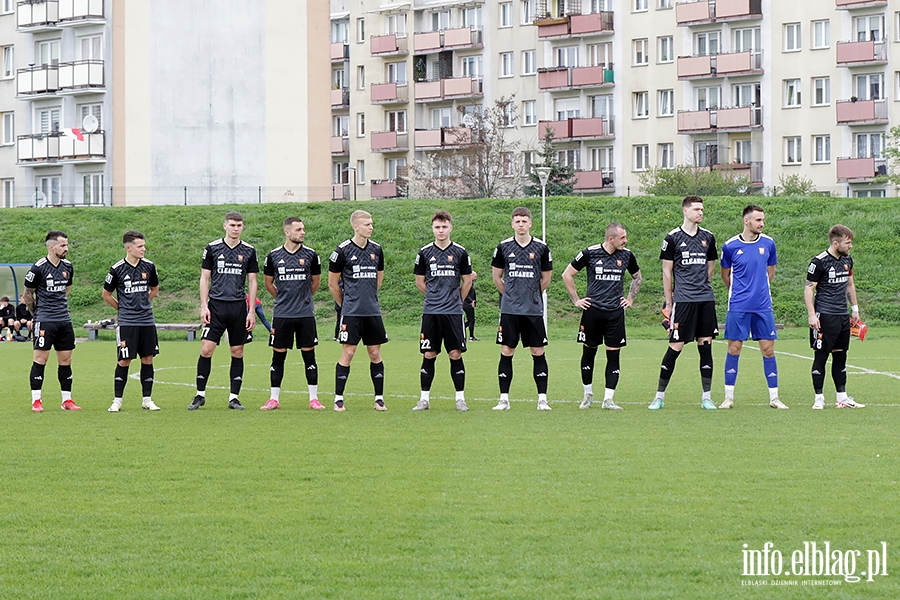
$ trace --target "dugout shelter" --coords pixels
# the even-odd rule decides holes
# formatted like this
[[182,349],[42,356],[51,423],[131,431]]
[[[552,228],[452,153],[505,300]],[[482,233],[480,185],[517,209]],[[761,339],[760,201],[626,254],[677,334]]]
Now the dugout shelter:
[[11,305],[17,305],[19,301],[19,296],[24,292],[25,288],[24,284],[26,275],[32,265],[28,264],[22,264],[0,263],[0,297],[5,296],[9,297]]

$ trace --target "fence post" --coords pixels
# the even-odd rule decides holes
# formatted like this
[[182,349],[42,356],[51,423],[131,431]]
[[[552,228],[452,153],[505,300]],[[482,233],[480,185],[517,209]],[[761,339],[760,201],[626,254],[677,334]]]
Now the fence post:
[[188,205],[188,201],[187,196],[188,190],[187,186],[184,186],[184,205],[186,206]]
[[627,197],[630,197],[630,186],[627,186]]
[[262,186],[259,186],[258,189],[258,204],[261,204],[261,192]]
[[113,186],[110,186],[109,191],[110,191],[109,200],[109,206],[113,206],[113,199],[114,195],[113,190]]

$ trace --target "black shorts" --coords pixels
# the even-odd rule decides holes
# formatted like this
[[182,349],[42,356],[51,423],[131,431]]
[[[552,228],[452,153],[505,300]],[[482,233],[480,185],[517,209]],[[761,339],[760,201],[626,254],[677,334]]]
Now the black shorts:
[[577,341],[591,347],[597,347],[605,342],[605,346],[614,348],[626,346],[625,313],[624,309],[609,310],[590,309],[583,311],[577,337]]
[[548,343],[546,332],[542,316],[510,315],[501,313],[498,329],[496,343],[514,348],[518,345],[520,338],[524,347],[545,347]]
[[718,334],[718,323],[714,301],[706,301],[702,302],[674,302],[670,323],[669,342],[691,342],[701,338],[710,337],[715,338]]
[[128,360],[133,359],[138,356],[140,357],[155,356],[159,354],[159,349],[157,331],[155,326],[120,326],[116,327],[117,349],[117,356],[118,360]]
[[849,315],[845,314],[841,315],[821,314],[819,318],[821,329],[817,330],[810,327],[810,345],[813,350],[830,353],[836,350],[848,351],[850,342],[850,328]]
[[246,301],[225,301],[209,299],[208,306],[210,313],[210,324],[201,329],[201,339],[212,341],[218,345],[223,335],[227,330],[230,346],[240,346],[252,341],[252,334],[246,330],[246,320],[248,313]]
[[57,352],[73,350],[76,344],[74,330],[71,321],[63,322],[35,322],[35,329],[33,343],[34,350],[50,350],[52,346]]
[[381,316],[355,316],[341,315],[338,338],[338,341],[342,344],[357,346],[361,340],[365,346],[371,346],[380,345],[388,342],[388,339]]
[[463,315],[443,314],[423,314],[421,321],[420,350],[422,354],[429,352],[440,353],[442,342],[448,352],[455,350],[466,352],[466,339]]
[[296,349],[315,347],[318,343],[316,322],[314,317],[289,318],[275,317],[272,323],[272,328],[269,338],[269,347],[284,349],[293,349],[296,342]]

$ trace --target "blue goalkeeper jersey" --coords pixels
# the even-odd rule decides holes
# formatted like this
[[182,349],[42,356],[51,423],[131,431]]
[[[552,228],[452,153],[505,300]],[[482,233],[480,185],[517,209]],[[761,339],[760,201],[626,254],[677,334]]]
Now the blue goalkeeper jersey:
[[757,240],[750,242],[746,241],[739,235],[731,238],[722,245],[721,268],[731,268],[731,286],[729,292],[728,310],[736,312],[765,312],[773,310],[768,275],[768,267],[778,264],[775,243],[769,236],[761,233]]

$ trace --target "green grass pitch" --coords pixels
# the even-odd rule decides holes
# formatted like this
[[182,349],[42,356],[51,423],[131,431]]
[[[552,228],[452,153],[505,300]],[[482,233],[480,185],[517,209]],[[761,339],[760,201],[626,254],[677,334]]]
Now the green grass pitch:
[[[829,376],[824,411],[811,411],[810,352],[802,331],[785,331],[777,344],[782,397],[790,411],[769,410],[759,353],[751,343],[744,348],[733,411],[701,411],[697,353],[690,344],[679,360],[663,411],[648,412],[665,346],[660,332],[635,330],[624,350],[618,400],[625,412],[580,411],[579,347],[569,328],[552,331],[549,349],[551,414],[538,412],[528,352],[517,351],[510,412],[495,414],[497,349],[485,324],[466,356],[468,413],[455,413],[446,353],[439,356],[430,412],[414,413],[420,361],[414,327],[388,329],[394,340],[384,346],[387,414],[374,412],[365,353],[361,349],[351,369],[346,413],[309,411],[299,350],[289,354],[280,412],[257,411],[268,397],[269,350],[262,339],[247,346],[242,412],[226,411],[228,360],[226,347],[215,354],[208,405],[188,413],[199,343],[164,341],[157,362],[154,398],[162,412],[140,411],[140,382],[129,380],[122,414],[109,414],[115,346],[109,339],[80,343],[74,353],[74,399],[85,409],[78,414],[59,411],[54,358],[46,371],[44,415],[30,413],[27,375],[32,355],[28,344],[0,344],[4,391],[0,406],[0,453],[4,470],[0,490],[0,598],[827,598],[900,598],[898,502],[900,373],[896,336],[878,338],[878,331],[851,347],[848,392],[870,406],[864,410],[836,410]],[[888,545],[887,576],[852,584],[841,577],[744,577],[742,550],[773,542],[790,568],[790,553],[813,541],[846,551],[863,550],[856,572],[866,570],[865,550]],[[318,348],[321,400],[330,409],[338,344],[324,340]],[[720,402],[725,343],[716,342],[713,400]],[[799,583],[823,579],[842,582],[824,589]],[[595,388],[602,390],[603,351],[599,352]]]

